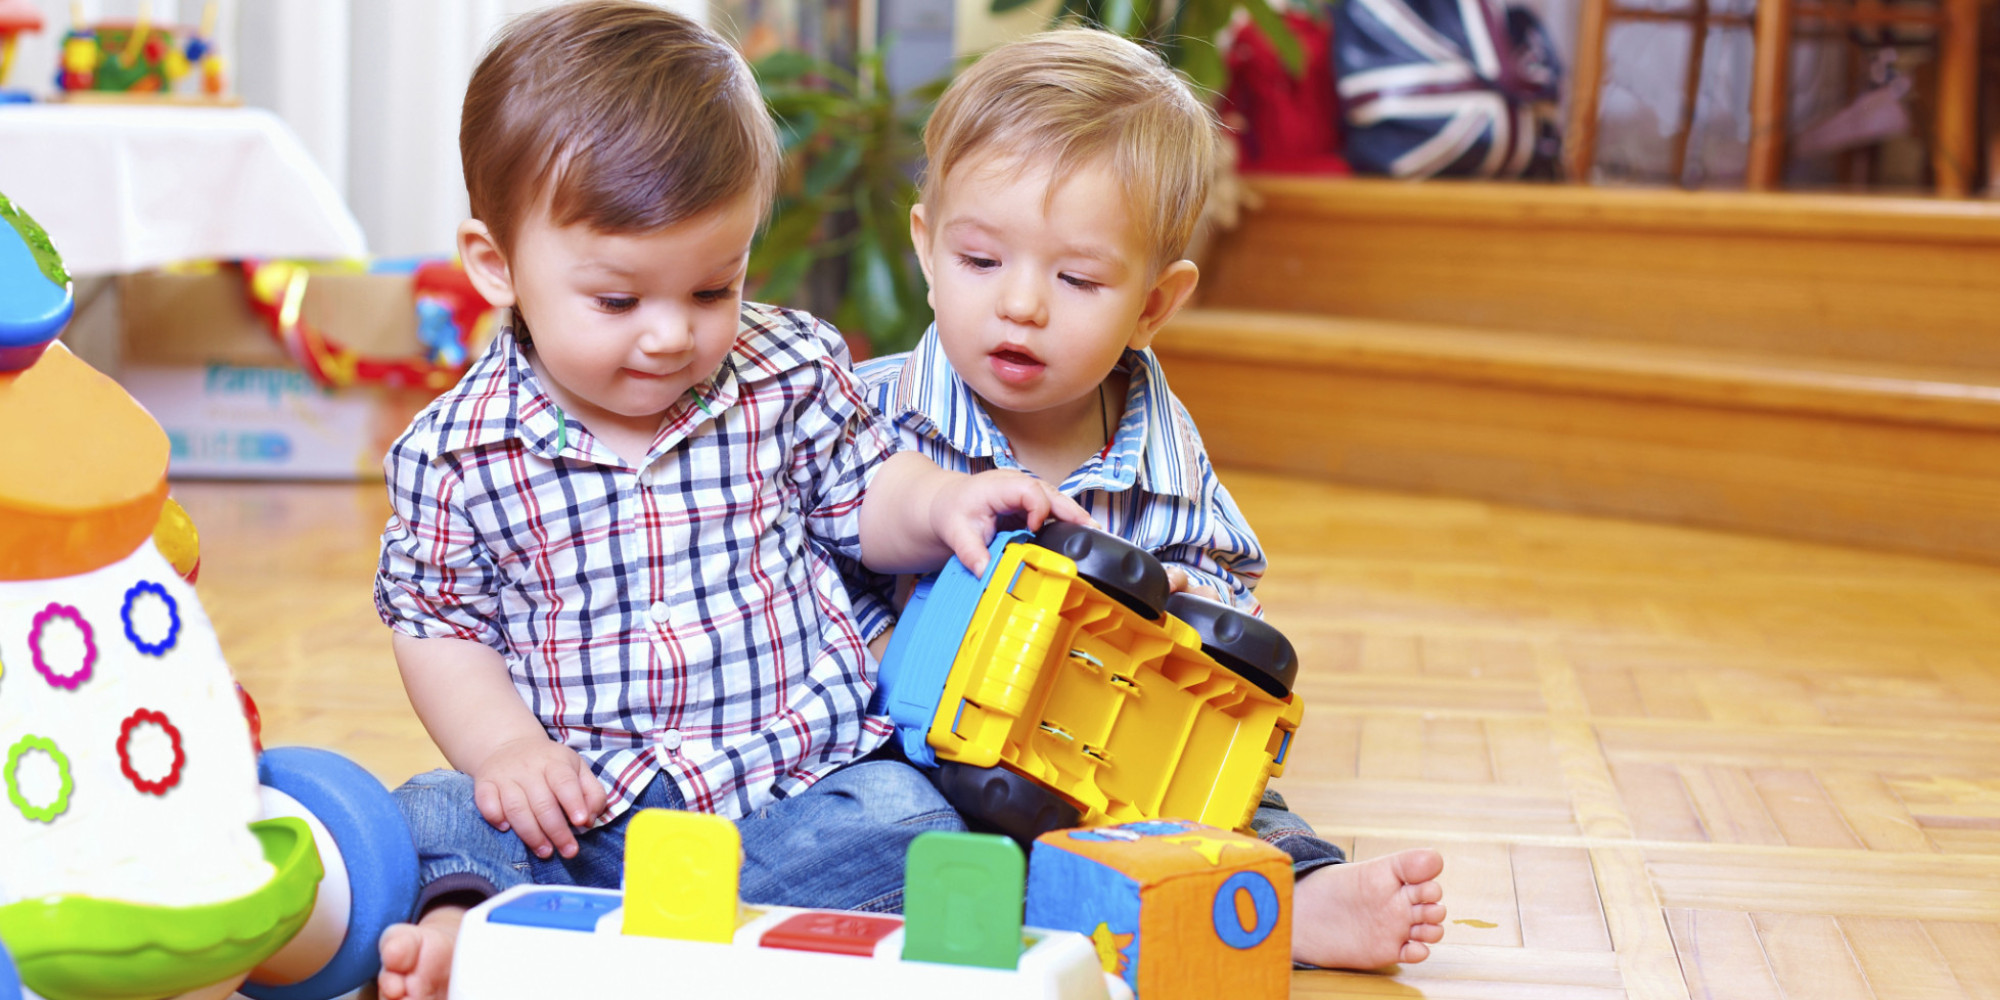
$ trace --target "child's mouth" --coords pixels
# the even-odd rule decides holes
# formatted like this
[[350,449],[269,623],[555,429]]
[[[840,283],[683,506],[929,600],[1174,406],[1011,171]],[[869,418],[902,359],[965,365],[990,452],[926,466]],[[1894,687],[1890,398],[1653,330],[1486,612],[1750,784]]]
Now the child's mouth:
[[989,366],[996,377],[1004,383],[1021,384],[1032,380],[1041,374],[1045,366],[1039,359],[1023,351],[1004,348],[989,353]]

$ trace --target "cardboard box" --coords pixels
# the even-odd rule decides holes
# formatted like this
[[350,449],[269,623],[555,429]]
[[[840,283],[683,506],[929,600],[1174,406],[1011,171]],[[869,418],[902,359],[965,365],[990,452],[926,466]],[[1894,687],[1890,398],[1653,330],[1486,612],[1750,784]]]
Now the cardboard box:
[[[172,444],[170,475],[175,478],[378,479],[386,449],[435,393],[370,386],[328,389],[315,384],[285,353],[249,305],[240,272],[227,268],[204,274],[146,272],[121,279],[122,347],[117,379],[164,427]],[[343,345],[367,355],[403,355],[417,351],[415,304],[408,275],[313,274],[302,308],[303,319]]]

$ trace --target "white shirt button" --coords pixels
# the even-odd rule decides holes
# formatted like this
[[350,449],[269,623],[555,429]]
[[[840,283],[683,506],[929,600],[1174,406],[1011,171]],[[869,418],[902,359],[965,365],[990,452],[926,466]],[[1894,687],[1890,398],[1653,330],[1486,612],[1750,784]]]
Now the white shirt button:
[[662,624],[666,622],[670,615],[670,608],[663,602],[655,602],[649,609],[648,614],[652,622]]
[[670,729],[661,734],[659,738],[660,745],[665,749],[671,751],[679,749],[683,741],[683,737],[680,731],[676,729]]

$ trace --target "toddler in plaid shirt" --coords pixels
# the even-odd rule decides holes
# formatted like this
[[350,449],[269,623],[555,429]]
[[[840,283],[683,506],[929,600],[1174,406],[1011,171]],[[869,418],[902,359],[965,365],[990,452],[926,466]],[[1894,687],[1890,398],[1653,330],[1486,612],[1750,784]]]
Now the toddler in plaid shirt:
[[456,931],[468,905],[519,882],[618,886],[626,819],[639,807],[709,810],[738,822],[746,852],[742,889],[749,902],[899,910],[904,848],[922,830],[962,828],[952,809],[908,764],[870,756],[890,727],[866,714],[873,672],[834,560],[846,557],[888,573],[933,570],[952,553],[980,566],[997,517],[1089,519],[1073,502],[1018,471],[965,476],[893,447],[893,434],[868,405],[837,334],[808,315],[740,301],[750,244],[773,193],[780,152],[773,124],[743,60],[709,30],[645,2],[594,0],[541,10],[510,25],[475,71],[464,101],[460,143],[473,218],[460,226],[457,243],[472,283],[513,319],[458,384],[415,419],[385,460],[393,514],[385,530],[375,593],[413,708],[454,769],[417,776],[396,792],[418,847],[423,884],[419,921],[383,933],[378,988],[387,1000],[445,995]]
[[[927,166],[910,225],[937,319],[910,354],[876,359],[856,369],[908,447],[954,470],[1026,469],[1074,498],[1115,533],[1149,549],[1166,565],[1175,587],[1257,612],[1253,589],[1264,569],[1263,553],[1247,522],[1216,476],[1192,421],[1173,395],[1148,344],[1193,292],[1197,267],[1182,257],[1205,200],[1219,136],[1210,113],[1159,58],[1126,39],[1102,31],[1065,28],[996,48],[952,82],[925,128]],[[1271,793],[1253,818],[1253,832],[1292,855],[1296,877],[1292,956],[1304,964],[1353,968],[1422,961],[1442,935],[1441,856],[1420,848],[1352,864]],[[878,586],[855,588],[865,632],[881,649],[885,599]]]

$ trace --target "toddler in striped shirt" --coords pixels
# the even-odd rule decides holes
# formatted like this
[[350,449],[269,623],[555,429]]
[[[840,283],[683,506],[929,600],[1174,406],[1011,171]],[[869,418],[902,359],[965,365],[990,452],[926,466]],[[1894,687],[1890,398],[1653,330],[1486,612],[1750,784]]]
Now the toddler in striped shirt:
[[[1253,590],[1265,567],[1256,537],[1212,468],[1191,418],[1173,395],[1148,344],[1195,290],[1197,265],[1182,258],[1201,211],[1217,156],[1218,131],[1211,113],[1158,57],[1116,34],[1068,28],[1035,35],[990,52],[956,79],[940,100],[924,134],[928,162],[910,224],[936,322],[912,352],[865,362],[856,369],[903,444],[951,470],[1024,470],[1074,498],[1111,532],[1149,549],[1166,565],[1175,587],[1260,612]],[[1441,857],[1433,850],[1413,850],[1352,864],[1270,793],[1253,821],[1254,831],[1292,856],[1295,864],[1294,960],[1324,967],[1361,968],[1422,961],[1442,935]],[[880,580],[857,587],[857,612],[877,654],[886,649],[890,604]]]

